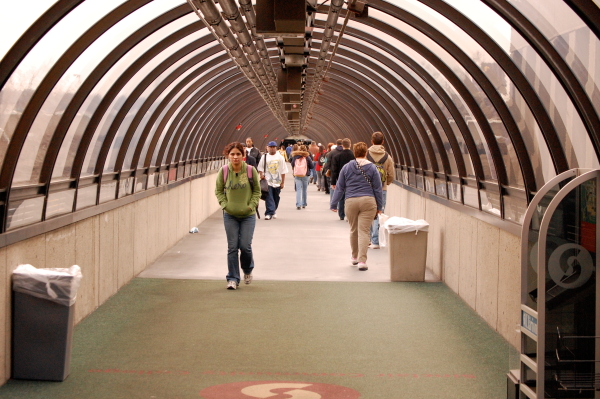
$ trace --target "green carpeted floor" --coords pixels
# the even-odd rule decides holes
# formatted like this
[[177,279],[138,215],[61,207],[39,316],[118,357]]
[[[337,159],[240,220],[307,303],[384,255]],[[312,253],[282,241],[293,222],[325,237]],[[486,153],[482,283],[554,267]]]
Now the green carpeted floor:
[[236,291],[225,291],[223,281],[143,279],[137,278],[75,328],[70,377],[62,383],[22,381],[10,381],[0,389],[0,398],[196,398],[215,399],[265,397],[273,399],[343,399],[334,393],[318,394],[301,390],[286,394],[290,389],[275,390],[271,396],[250,396],[239,393],[229,396],[204,396],[199,392],[216,385],[254,381],[258,384],[277,381],[313,384],[331,384],[357,391],[363,399],[380,398],[391,399],[402,398],[483,399],[506,398],[505,376],[508,369],[509,345],[442,283],[373,283],[257,281]]

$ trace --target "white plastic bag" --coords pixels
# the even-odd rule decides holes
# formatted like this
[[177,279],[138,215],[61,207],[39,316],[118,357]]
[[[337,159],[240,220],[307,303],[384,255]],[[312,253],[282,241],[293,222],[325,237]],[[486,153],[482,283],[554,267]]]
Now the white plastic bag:
[[382,213],[378,215],[379,221],[379,244],[382,248],[387,246],[387,231],[385,227],[385,222],[390,218],[389,216]]
[[70,306],[74,304],[82,276],[80,267],[77,264],[69,268],[55,268],[39,269],[29,264],[24,264],[17,267],[14,271],[12,277],[14,291],[23,293],[40,298],[49,300],[66,306]]
[[428,231],[429,224],[423,219],[415,220],[395,216],[388,219],[385,223],[385,228],[388,230],[389,234],[394,234],[405,233],[415,231],[415,235],[420,231]]

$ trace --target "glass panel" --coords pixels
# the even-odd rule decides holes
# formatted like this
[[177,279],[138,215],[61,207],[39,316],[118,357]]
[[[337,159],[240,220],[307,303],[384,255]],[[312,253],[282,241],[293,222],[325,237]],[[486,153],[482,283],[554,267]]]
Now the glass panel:
[[460,185],[456,183],[448,182],[448,195],[449,199],[458,202],[462,202],[461,189]]
[[435,179],[436,190],[436,194],[439,196],[443,197],[447,197],[447,188],[446,181],[444,180],[439,179]]
[[112,180],[107,182],[103,182],[101,185],[100,196],[99,203],[102,203],[113,200],[116,198],[116,192],[117,182],[116,180]]
[[[591,142],[585,131],[584,126],[568,96],[551,71],[541,58],[522,37],[519,33],[514,30],[498,15],[480,2],[464,2],[446,0],[474,21],[500,45],[522,71],[536,91],[554,123],[571,167],[598,168],[598,162],[595,154],[591,152]],[[596,98],[596,111],[600,110],[599,92],[594,79],[588,71],[589,66],[597,74],[594,56],[600,49],[599,41],[594,35],[564,2],[553,0],[546,2],[523,0],[508,0],[541,29],[573,68],[573,72],[578,75],[590,98]],[[508,88],[511,111],[519,124],[535,169],[536,178],[539,185],[555,176],[548,150],[540,131],[522,98],[512,85]],[[584,61],[589,64],[584,66],[573,50],[578,47],[579,56],[584,54]],[[558,33],[552,25],[558,26],[562,34]]]
[[[22,113],[41,82],[48,72],[64,52],[94,23],[125,1],[123,0],[92,0],[83,2],[60,21],[46,34],[42,38],[23,60],[12,74],[0,92],[0,164],[3,163],[8,141],[11,139]],[[29,3],[20,3],[29,9],[32,5]]]
[[92,91],[86,100],[78,111],[78,113],[71,124],[63,142],[53,173],[53,179],[59,179],[71,176],[71,169],[81,138],[90,119],[100,102],[99,99],[103,98],[114,83],[125,70],[149,49],[169,35],[178,30],[192,23],[197,23],[198,19],[196,15],[192,14],[181,18],[160,29],[149,36],[121,58],[103,77]]
[[[120,149],[120,144],[141,107],[145,104],[148,98],[152,96],[159,85],[165,80],[171,77],[172,74],[185,63],[197,56],[216,46],[220,46],[217,42],[213,42],[188,54],[180,59],[168,68],[158,77],[153,82],[140,96],[128,112],[126,116],[120,125],[108,155],[107,159],[107,163],[104,168],[105,172],[113,171],[118,153]],[[190,68],[179,76],[164,89],[145,113],[142,120],[137,127],[126,154],[126,159],[124,162],[124,169],[132,168],[130,164],[135,151],[135,149],[148,122],[153,115],[156,108],[160,105],[167,95],[173,95],[173,92],[183,79],[187,78],[190,74],[194,73],[201,64],[194,68]],[[192,85],[205,74],[201,74],[200,76],[178,89],[179,93],[184,93],[186,89]],[[156,120],[154,126],[158,126],[162,121],[169,108],[167,106]],[[204,63],[222,54],[218,53],[205,59]],[[146,141],[150,140],[153,136],[152,131],[146,137]],[[171,104],[179,98],[176,95],[170,101]]]
[[164,171],[159,174],[159,181],[158,185],[161,186],[167,184],[168,180],[167,179],[168,175],[168,171]]
[[435,179],[431,177],[425,177],[425,187],[426,191],[433,193],[435,193]]
[[48,219],[55,216],[72,212],[75,195],[76,190],[72,189],[73,190],[69,190],[58,192],[50,193],[48,197],[46,213],[46,219]]
[[97,65],[114,47],[118,43],[120,38],[127,37],[133,33],[140,27],[176,4],[174,0],[166,1],[154,2],[139,9],[119,22],[101,36],[89,46],[69,68],[53,89],[35,119],[22,149],[13,181],[13,185],[38,182],[43,161],[50,141],[59,122],[67,106],[81,84],[86,80]]
[[526,210],[527,210],[527,202],[523,199],[513,197],[505,195],[503,196],[504,208],[504,218],[519,224],[522,225]]
[[[198,64],[195,68],[191,68],[176,79],[158,96],[146,113],[143,119],[137,127],[134,135],[127,151],[124,163],[124,168],[134,168],[131,164],[134,153],[144,132],[147,131],[143,149],[138,166],[142,166],[145,158],[149,144],[159,126],[164,120],[167,114],[172,108],[175,102],[180,100],[181,95],[205,76],[206,72],[200,74],[185,85],[181,87],[176,87],[186,78],[191,74],[196,72],[204,64],[223,54],[220,53],[204,58],[201,64]],[[193,52],[176,63],[158,78],[157,81],[162,80],[188,60],[204,52],[211,50],[216,46],[221,46],[215,42],[213,42]],[[152,126],[148,126],[149,121],[156,111],[159,106],[163,106],[167,96],[171,96],[170,100],[166,102],[166,105],[156,119]],[[132,108],[139,109],[138,103]],[[140,99],[145,99],[146,95],[142,95]],[[222,63],[217,65],[224,65]],[[154,89],[155,85],[151,87]]]
[[410,186],[416,187],[417,184],[416,179],[416,175],[414,171],[409,171],[408,176],[408,181]]
[[118,197],[121,198],[127,195],[128,195],[132,194],[133,190],[134,177],[128,177],[130,178],[123,179],[119,181],[119,190]]
[[92,184],[94,185],[84,187],[78,189],[77,198],[77,202],[76,209],[79,210],[91,206],[96,205],[97,188],[98,190],[97,184]]
[[[417,30],[408,25],[398,21],[389,15],[379,12],[373,12],[369,9],[369,17],[375,17],[395,26],[419,41],[445,62],[465,84],[479,104],[489,122],[500,147],[509,179],[510,184],[517,187],[523,187],[523,183],[518,160],[507,131],[499,116],[486,97],[483,91],[467,71],[443,48]],[[507,76],[485,49],[478,44],[458,27],[441,15],[425,6],[413,6],[421,3],[401,1],[402,8],[408,10],[431,24],[453,41],[464,52],[475,62],[504,96],[509,93],[505,88],[509,81]]]
[[184,177],[187,177],[191,175],[192,166],[191,164],[187,164],[186,166],[185,164],[185,170]]
[[136,74],[123,88],[120,93],[115,99],[107,111],[95,132],[84,162],[84,168],[81,175],[91,175],[95,168],[98,155],[103,143],[103,140],[120,109],[130,94],[146,76],[150,74],[161,62],[183,47],[200,38],[207,34],[207,30],[203,30],[190,35],[170,46],[139,70]]
[[148,176],[146,175],[142,175],[136,178],[135,188],[135,192],[139,192],[144,190]]
[[[528,295],[525,304],[532,309],[537,311],[537,297],[538,263],[537,258],[539,234],[539,229],[543,218],[549,204],[561,188],[573,178],[568,178],[558,185],[555,186],[548,191],[535,208],[532,217],[529,228],[528,237],[528,253],[529,255],[527,259],[529,267],[527,269],[527,289]],[[551,242],[547,242],[547,248],[555,249]]]
[[147,189],[153,188],[157,186],[157,182],[158,174],[156,173],[150,173],[148,177]]
[[31,25],[44,13],[55,4],[57,0],[35,0],[27,2],[9,1],[2,2],[2,12],[0,15],[0,36],[2,39],[0,42],[0,61],[14,44]]
[[532,22],[553,45],[569,66],[592,101],[597,113],[600,113],[600,91],[598,87],[600,80],[600,70],[598,62],[600,55],[600,40],[564,1],[550,0],[539,3],[529,0],[509,1]]
[[478,190],[475,188],[467,186],[463,186],[463,188],[464,204],[475,208],[479,209],[479,197]]
[[544,374],[546,397],[558,398],[564,395],[560,387],[576,382],[575,392],[590,392],[584,395],[569,394],[570,398],[576,396],[593,398],[597,375],[595,357],[598,332],[596,326],[596,292],[597,288],[595,268],[596,264],[596,178],[583,183],[570,192],[560,203],[551,217],[546,241],[553,244],[545,254],[545,343]]
[[418,189],[423,190],[424,190],[424,177],[421,175],[416,175],[416,184]]
[[407,170],[402,170],[401,175],[401,181],[405,184],[409,184],[409,175]]
[[35,198],[27,199],[24,200],[10,201],[7,210],[7,230],[11,230],[20,227],[41,221],[45,197],[39,197]]
[[499,217],[501,217],[501,205],[500,196],[498,193],[482,190],[479,191],[481,203],[481,210],[490,213]]

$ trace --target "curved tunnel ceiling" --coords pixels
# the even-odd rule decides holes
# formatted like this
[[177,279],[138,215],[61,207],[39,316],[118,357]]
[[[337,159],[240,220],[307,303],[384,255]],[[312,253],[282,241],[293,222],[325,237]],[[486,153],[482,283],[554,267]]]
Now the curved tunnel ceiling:
[[[32,11],[28,5],[12,1],[0,18],[3,41],[0,45],[0,177],[1,207],[0,233],[12,231],[201,175],[220,166],[224,144],[252,137],[256,146],[263,149],[268,141],[301,136],[326,144],[342,137],[368,142],[374,130],[385,133],[385,144],[396,162],[398,181],[451,203],[477,209],[518,224],[530,198],[542,185],[557,174],[572,168],[598,168],[600,143],[600,10],[595,2],[583,0],[369,0],[366,13],[349,12],[347,3],[340,10],[332,40],[326,35],[333,5],[326,1],[315,10],[306,68],[306,91],[301,104],[291,110],[303,115],[299,130],[291,130],[273,108],[191,7],[211,0],[55,0]],[[264,36],[263,62],[276,73],[281,70],[281,39]],[[319,61],[322,44],[330,44],[326,58]]]

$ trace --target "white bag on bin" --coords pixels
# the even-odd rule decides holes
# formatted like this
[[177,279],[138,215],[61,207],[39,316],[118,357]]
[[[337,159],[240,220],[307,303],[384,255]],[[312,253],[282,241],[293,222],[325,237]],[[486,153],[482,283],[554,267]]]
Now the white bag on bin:
[[386,229],[388,230],[389,234],[394,234],[405,233],[415,231],[415,235],[419,231],[423,231],[427,232],[429,224],[425,220],[421,219],[417,220],[413,220],[401,217],[394,216],[388,219],[384,224]]
[[62,305],[69,306],[75,304],[76,294],[81,282],[82,275],[80,267],[76,265],[66,268],[36,268],[28,263],[17,267],[14,271],[12,277],[14,291],[23,293],[40,298],[49,300]]
[[386,221],[390,218],[389,216],[382,213],[378,215],[379,221],[379,244],[381,248],[386,247],[387,243],[387,238],[386,234],[387,232],[384,225]]

